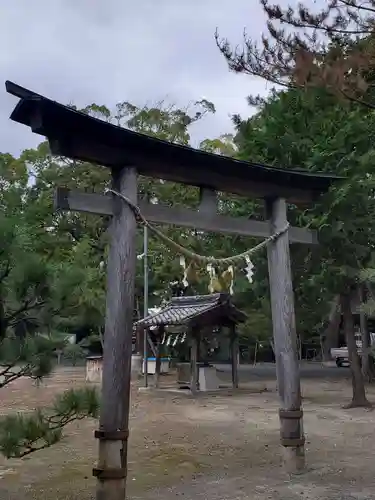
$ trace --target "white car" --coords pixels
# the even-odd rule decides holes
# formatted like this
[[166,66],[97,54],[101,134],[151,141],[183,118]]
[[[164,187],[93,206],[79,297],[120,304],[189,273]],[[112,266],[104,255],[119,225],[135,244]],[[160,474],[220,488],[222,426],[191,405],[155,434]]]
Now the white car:
[[[335,360],[338,367],[350,366],[349,359],[348,349],[346,345],[342,347],[336,348],[332,348],[331,351],[331,355]],[[361,334],[360,332],[356,332],[355,335],[355,339],[358,353],[361,354],[362,343]]]
[[334,357],[337,366],[340,367],[349,367],[350,365],[348,355],[348,349],[345,345],[345,347],[337,348],[332,348],[331,351],[331,355],[333,359]]
[[[346,367],[350,366],[349,359],[348,350],[347,345],[339,348],[331,348],[331,355],[335,360],[338,367]],[[360,356],[362,353],[362,344],[361,335],[358,331],[355,335],[357,351]],[[371,345],[374,346],[375,344],[375,333],[370,332],[370,337]]]

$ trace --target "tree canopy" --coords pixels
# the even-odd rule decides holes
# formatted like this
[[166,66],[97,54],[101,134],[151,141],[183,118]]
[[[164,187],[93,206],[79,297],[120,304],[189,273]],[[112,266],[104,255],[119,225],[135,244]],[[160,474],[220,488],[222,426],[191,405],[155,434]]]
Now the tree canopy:
[[[279,4],[273,4],[268,0],[259,0],[267,19],[266,30],[259,42],[245,32],[242,47],[233,48],[229,40],[221,37],[218,30],[215,35],[218,47],[226,59],[231,70],[260,77],[280,87],[297,88],[323,87],[341,99],[360,104],[370,109],[375,107],[373,91],[373,72],[375,61],[374,26],[375,2],[371,0],[364,2],[357,0],[328,0],[322,8],[315,3],[301,2],[296,6],[283,6]],[[255,104],[261,102],[262,98],[251,96],[250,101]]]
[[[356,293],[363,271],[371,260],[373,248],[373,178],[371,165],[373,154],[371,130],[374,104],[373,81],[374,53],[374,21],[375,3],[352,0],[331,0],[323,8],[300,2],[297,7],[273,5],[267,0],[260,0],[267,19],[266,30],[259,42],[245,33],[243,46],[234,48],[228,40],[220,37],[218,29],[215,35],[217,44],[232,71],[258,76],[276,85],[268,97],[249,96],[249,103],[260,107],[260,113],[246,123],[242,123],[240,117],[234,117],[240,132],[241,148],[254,155],[269,130],[273,131],[264,143],[260,156],[285,168],[303,167],[312,170],[330,171],[346,178],[313,208],[304,212],[294,211],[299,220],[318,228],[321,242],[320,250],[303,263],[302,269],[311,266],[313,280],[321,283],[312,287],[319,298],[331,293],[339,294],[347,341],[352,346],[351,361],[354,384],[353,405],[357,395],[359,404],[366,404],[360,368],[353,335],[354,326],[350,309],[351,299]],[[338,328],[336,305],[329,321]],[[305,286],[300,296],[307,297]],[[278,117],[281,109],[285,116]]]

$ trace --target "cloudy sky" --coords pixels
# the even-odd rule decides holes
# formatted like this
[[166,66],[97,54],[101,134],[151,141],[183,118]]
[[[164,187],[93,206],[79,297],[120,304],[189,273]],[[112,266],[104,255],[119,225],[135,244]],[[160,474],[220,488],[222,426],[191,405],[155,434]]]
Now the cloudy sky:
[[244,26],[253,37],[259,35],[264,26],[264,19],[257,0],[140,0],[136,1],[122,0],[2,0],[0,8],[0,42],[2,49],[0,53],[0,151],[18,154],[22,149],[35,146],[41,139],[25,127],[7,119],[17,100],[5,93],[3,82],[8,79],[60,102],[84,106],[93,102],[113,107],[117,102],[127,100],[139,105],[152,104],[162,99],[184,106],[193,101],[205,98],[215,103],[218,113],[200,123],[192,133],[195,140],[216,136],[231,130],[229,114],[238,112],[245,116],[252,113],[246,102],[246,95],[266,92],[265,83],[246,76],[230,73],[223,58],[216,47],[214,39],[215,28],[219,27],[220,33],[235,43],[240,42]]

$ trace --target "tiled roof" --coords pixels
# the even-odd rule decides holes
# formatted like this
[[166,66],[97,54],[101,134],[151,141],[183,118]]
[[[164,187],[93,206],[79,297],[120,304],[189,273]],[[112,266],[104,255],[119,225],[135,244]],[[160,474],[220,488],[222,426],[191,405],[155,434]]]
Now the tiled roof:
[[222,307],[232,312],[240,319],[246,316],[239,311],[230,303],[230,299],[228,295],[219,293],[210,295],[173,298],[168,304],[157,313],[149,316],[135,323],[135,327],[149,327],[163,325],[179,325],[188,323],[193,319],[209,311]]

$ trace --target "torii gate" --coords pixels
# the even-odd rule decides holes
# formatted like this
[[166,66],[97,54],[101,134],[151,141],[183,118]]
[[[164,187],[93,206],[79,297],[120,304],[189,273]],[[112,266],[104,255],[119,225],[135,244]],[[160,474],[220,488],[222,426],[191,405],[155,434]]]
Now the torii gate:
[[[199,212],[182,208],[148,204],[141,199],[138,205],[148,221],[176,225],[217,232],[265,237],[284,229],[287,223],[287,203],[304,204],[313,202],[321,193],[326,192],[337,177],[295,170],[284,170],[216,155],[173,144],[115,126],[71,109],[10,82],[6,82],[7,91],[20,99],[10,118],[30,127],[32,131],[47,137],[52,153],[105,166],[111,169],[114,189],[133,203],[137,204],[137,174],[198,186],[201,190],[201,202]],[[99,430],[94,433],[99,442],[99,459],[93,474],[98,477],[97,500],[124,500],[126,491],[126,479],[134,286],[136,256],[135,251],[136,221],[134,213],[121,199],[110,196],[72,192],[61,188],[57,190],[56,205],[59,209],[80,211],[112,216],[110,249],[107,273],[107,292],[103,368],[102,399]],[[285,461],[289,471],[293,472],[304,468],[304,437],[302,419],[301,398],[289,249],[289,242],[317,244],[316,232],[301,228],[291,227],[268,246],[269,275],[278,388],[280,400],[280,432]],[[269,221],[258,221],[224,216],[217,213],[216,194],[219,191],[265,199]]]

